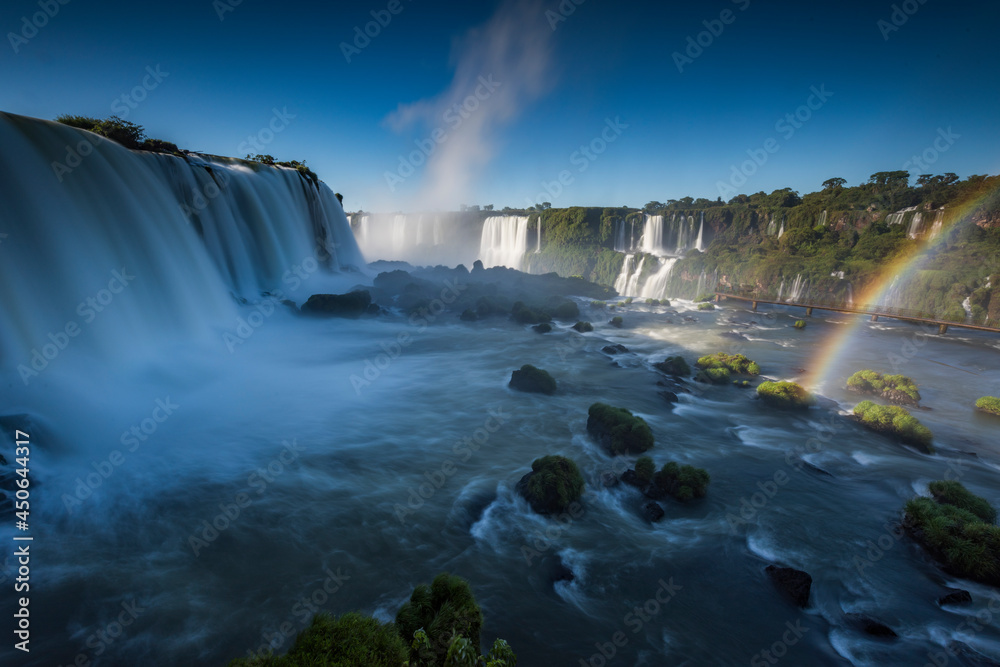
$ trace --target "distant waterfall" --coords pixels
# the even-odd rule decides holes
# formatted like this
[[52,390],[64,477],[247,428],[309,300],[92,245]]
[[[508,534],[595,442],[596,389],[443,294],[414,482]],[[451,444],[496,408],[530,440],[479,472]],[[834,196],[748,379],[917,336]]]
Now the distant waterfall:
[[[307,181],[298,171],[225,158],[187,153],[186,157],[131,151],[103,137],[57,123],[0,113],[0,181],[6,194],[0,212],[0,229],[7,233],[0,265],[0,288],[5,302],[0,312],[0,354],[5,362],[26,363],[33,349],[42,349],[50,333],[62,331],[72,317],[89,331],[80,339],[97,352],[121,355],[157,345],[172,334],[218,340],[215,332],[236,322],[234,294],[259,301],[262,292],[288,289],[287,277],[304,266],[333,269],[365,266],[340,203],[326,184]],[[112,305],[101,310],[91,321],[76,318],[81,300],[98,293],[107,293],[110,279],[119,290]],[[65,159],[68,146],[86,146],[88,150],[70,172],[57,174],[51,165]]]
[[702,270],[699,276],[696,292],[696,296],[699,296],[705,293],[706,282],[707,276],[704,270]]
[[529,218],[525,216],[492,216],[485,219],[481,238],[479,258],[487,268],[501,266],[519,270],[523,267],[524,257],[527,251],[527,231]]
[[886,219],[887,224],[892,225],[903,224],[904,221],[907,215],[916,211],[918,207],[910,207],[888,215]]
[[633,252],[636,250],[635,229],[635,219],[631,220],[618,220],[615,226],[614,247],[615,251],[625,253]]
[[704,211],[701,211],[701,217],[697,239],[695,244],[695,248],[700,252],[704,252],[705,248],[703,239],[704,225]]
[[966,297],[962,303],[962,306],[966,314],[966,318],[971,321],[973,317],[973,314],[971,302],[971,295],[970,297]]
[[848,283],[847,290],[847,304],[849,307],[853,307],[854,303],[853,287],[851,283]]
[[541,217],[539,217],[537,221],[537,240],[535,253],[537,254],[540,253],[541,247],[541,238],[542,228]]
[[883,296],[879,305],[886,308],[898,308],[901,301],[901,289],[900,280],[901,276],[898,274],[893,277],[888,288]]
[[772,215],[768,224],[766,227],[765,234],[769,236],[774,236],[776,233],[776,215],[772,213]]
[[625,258],[622,269],[615,283],[615,290],[622,296],[636,296],[638,293],[638,282],[643,272],[646,257],[644,255],[636,266],[634,260],[635,254],[628,254]]
[[641,241],[641,250],[646,253],[658,255],[664,254],[664,223],[663,216],[654,216],[646,215],[645,220],[643,234]]
[[799,302],[802,297],[807,286],[807,282],[804,281],[801,274],[797,274],[786,302]]
[[913,215],[908,231],[908,238],[915,239],[922,234],[922,213],[918,212]]
[[785,281],[783,277],[782,279],[779,287],[777,300],[782,301],[784,291],[785,287]]
[[779,239],[784,235],[785,231],[785,221],[783,217],[778,235],[777,235]]
[[943,227],[944,208],[938,210],[935,220],[932,224],[928,237],[930,239],[934,239],[941,231]]
[[443,223],[439,215],[433,214],[382,214],[372,215],[364,214],[355,228],[356,238],[362,252],[369,261],[384,260],[423,263],[435,258],[429,257],[428,251],[432,249],[441,250],[445,242]]
[[825,226],[827,222],[828,211],[824,209],[820,215],[820,217],[818,223],[819,226]]
[[[674,213],[668,222],[661,216],[646,215],[639,249],[645,253],[659,256],[672,255],[682,255],[694,248],[704,251],[704,214],[702,211],[702,222],[699,228],[694,216],[679,215]],[[616,249],[621,245],[616,240]]]
[[660,266],[656,273],[650,276],[646,281],[642,288],[640,295],[643,298],[663,299],[666,298],[666,290],[674,266],[679,259],[678,258],[660,258]]

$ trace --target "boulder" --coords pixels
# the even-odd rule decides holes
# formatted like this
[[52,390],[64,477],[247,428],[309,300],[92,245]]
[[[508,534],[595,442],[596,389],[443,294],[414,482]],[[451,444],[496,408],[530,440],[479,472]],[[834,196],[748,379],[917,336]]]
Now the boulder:
[[898,636],[896,632],[883,623],[867,615],[856,613],[848,613],[847,618],[853,625],[867,634],[872,636],[886,638],[895,638]]
[[612,344],[614,345],[609,345],[602,348],[602,352],[609,355],[614,355],[626,353],[630,350],[624,346],[619,344]]
[[812,577],[807,573],[793,568],[768,565],[765,569],[775,586],[792,602],[797,606],[803,608],[807,606],[811,589]]
[[654,368],[668,375],[686,377],[691,375],[691,370],[688,364],[684,358],[680,356],[670,356],[660,362],[654,364]]
[[938,604],[943,606],[945,605],[964,604],[972,602],[972,596],[967,590],[948,588],[949,592],[938,599]]
[[547,323],[541,323],[533,326],[532,329],[537,333],[542,334],[551,333],[552,329],[551,325]]
[[614,472],[608,471],[601,474],[601,482],[603,486],[609,488],[617,486],[619,483],[619,478]]
[[658,522],[665,514],[664,510],[658,503],[650,501],[643,506],[643,511],[645,518],[651,522]]
[[664,399],[668,403],[677,403],[679,399],[678,398],[677,394],[671,391],[660,391],[658,393],[660,397]]
[[513,371],[509,386],[514,389],[525,392],[549,394],[550,395],[555,393],[557,388],[556,382],[548,372],[537,368],[527,363],[518,370]]
[[371,296],[368,290],[358,290],[343,294],[313,294],[301,307],[302,313],[324,316],[351,318],[356,319],[367,312],[372,302]]

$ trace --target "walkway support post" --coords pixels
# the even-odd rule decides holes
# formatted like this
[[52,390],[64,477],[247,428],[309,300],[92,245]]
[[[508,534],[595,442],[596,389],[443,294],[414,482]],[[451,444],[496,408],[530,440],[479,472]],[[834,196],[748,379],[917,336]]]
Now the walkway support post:
[[812,316],[813,310],[813,308],[812,307],[808,307],[806,312],[807,316]]
[[947,333],[948,329],[948,325],[946,324],[943,324],[939,325],[939,335],[943,335]]
[[878,315],[872,315],[871,320],[873,322],[878,322]]

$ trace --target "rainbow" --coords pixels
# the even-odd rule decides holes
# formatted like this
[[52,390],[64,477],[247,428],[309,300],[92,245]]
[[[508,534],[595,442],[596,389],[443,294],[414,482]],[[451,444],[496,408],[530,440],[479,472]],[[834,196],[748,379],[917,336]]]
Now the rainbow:
[[[952,207],[950,214],[946,212],[940,233],[928,242],[918,245],[908,252],[893,260],[878,277],[856,296],[856,302],[864,304],[880,303],[890,289],[894,278],[899,277],[903,282],[919,269],[925,259],[935,251],[948,238],[948,233],[957,227],[971,222],[973,213],[985,202],[1000,195],[1000,181],[996,186],[986,189],[984,193]],[[837,362],[842,356],[866,321],[865,316],[852,316],[848,324],[831,334],[820,346],[820,351],[815,364],[802,383],[812,391],[818,391],[837,366]]]

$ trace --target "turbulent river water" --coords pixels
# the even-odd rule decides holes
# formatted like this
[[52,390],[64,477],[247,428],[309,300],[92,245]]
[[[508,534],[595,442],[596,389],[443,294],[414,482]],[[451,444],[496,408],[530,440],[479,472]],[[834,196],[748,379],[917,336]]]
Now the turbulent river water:
[[[3,384],[4,426],[33,432],[32,653],[25,659],[4,642],[0,662],[66,666],[81,658],[102,665],[178,664],[219,665],[268,643],[283,652],[314,611],[362,611],[389,620],[416,585],[447,569],[468,579],[485,613],[483,644],[505,637],[526,665],[771,665],[759,652],[795,665],[925,665],[955,639],[1000,658],[1000,592],[946,575],[909,539],[892,537],[904,502],[953,469],[973,492],[1000,503],[996,422],[971,410],[974,400],[1000,386],[997,338],[953,330],[946,336],[927,336],[911,324],[865,322],[821,385],[821,404],[800,415],[772,411],[735,386],[699,388],[672,407],[659,396],[658,375],[648,364],[667,355],[741,351],[757,361],[769,378],[798,379],[818,364],[824,341],[856,320],[818,311],[803,331],[791,327],[798,312],[753,313],[732,305],[707,314],[678,301],[679,316],[645,305],[627,306],[622,331],[601,323],[586,336],[562,327],[544,337],[506,320],[460,323],[453,312],[423,326],[398,316],[359,321],[302,319],[279,309],[231,352],[221,340],[214,347],[167,349],[149,360],[116,367],[71,353],[27,391],[15,376]],[[608,456],[585,434],[587,407],[597,400],[628,407],[648,421],[657,439],[652,458],[704,466],[712,476],[707,499],[683,505],[666,500],[664,520],[652,525],[642,517],[640,495],[629,487],[604,488],[601,473],[626,467]],[[868,367],[913,376],[932,411],[916,413],[934,433],[938,454],[924,455],[859,427],[842,415],[859,399],[842,388],[849,373]],[[534,514],[511,490],[534,458],[559,453],[577,461],[587,480],[582,513],[563,524]],[[807,570],[814,579],[810,606],[801,611],[782,599],[763,571],[772,562]],[[518,393],[506,387],[511,371],[527,362],[549,370],[560,385],[552,397]],[[895,642],[868,638],[845,620],[849,611],[873,615],[900,633]],[[973,591],[973,606],[940,608],[935,602],[948,585]],[[996,611],[975,630],[963,621],[991,604]],[[575,574],[572,581],[552,582],[558,559]],[[610,341],[630,349],[615,361],[600,350]],[[581,300],[584,319],[608,320]],[[13,521],[4,521],[0,536],[9,544]],[[16,565],[8,554],[4,574],[15,577]]]

